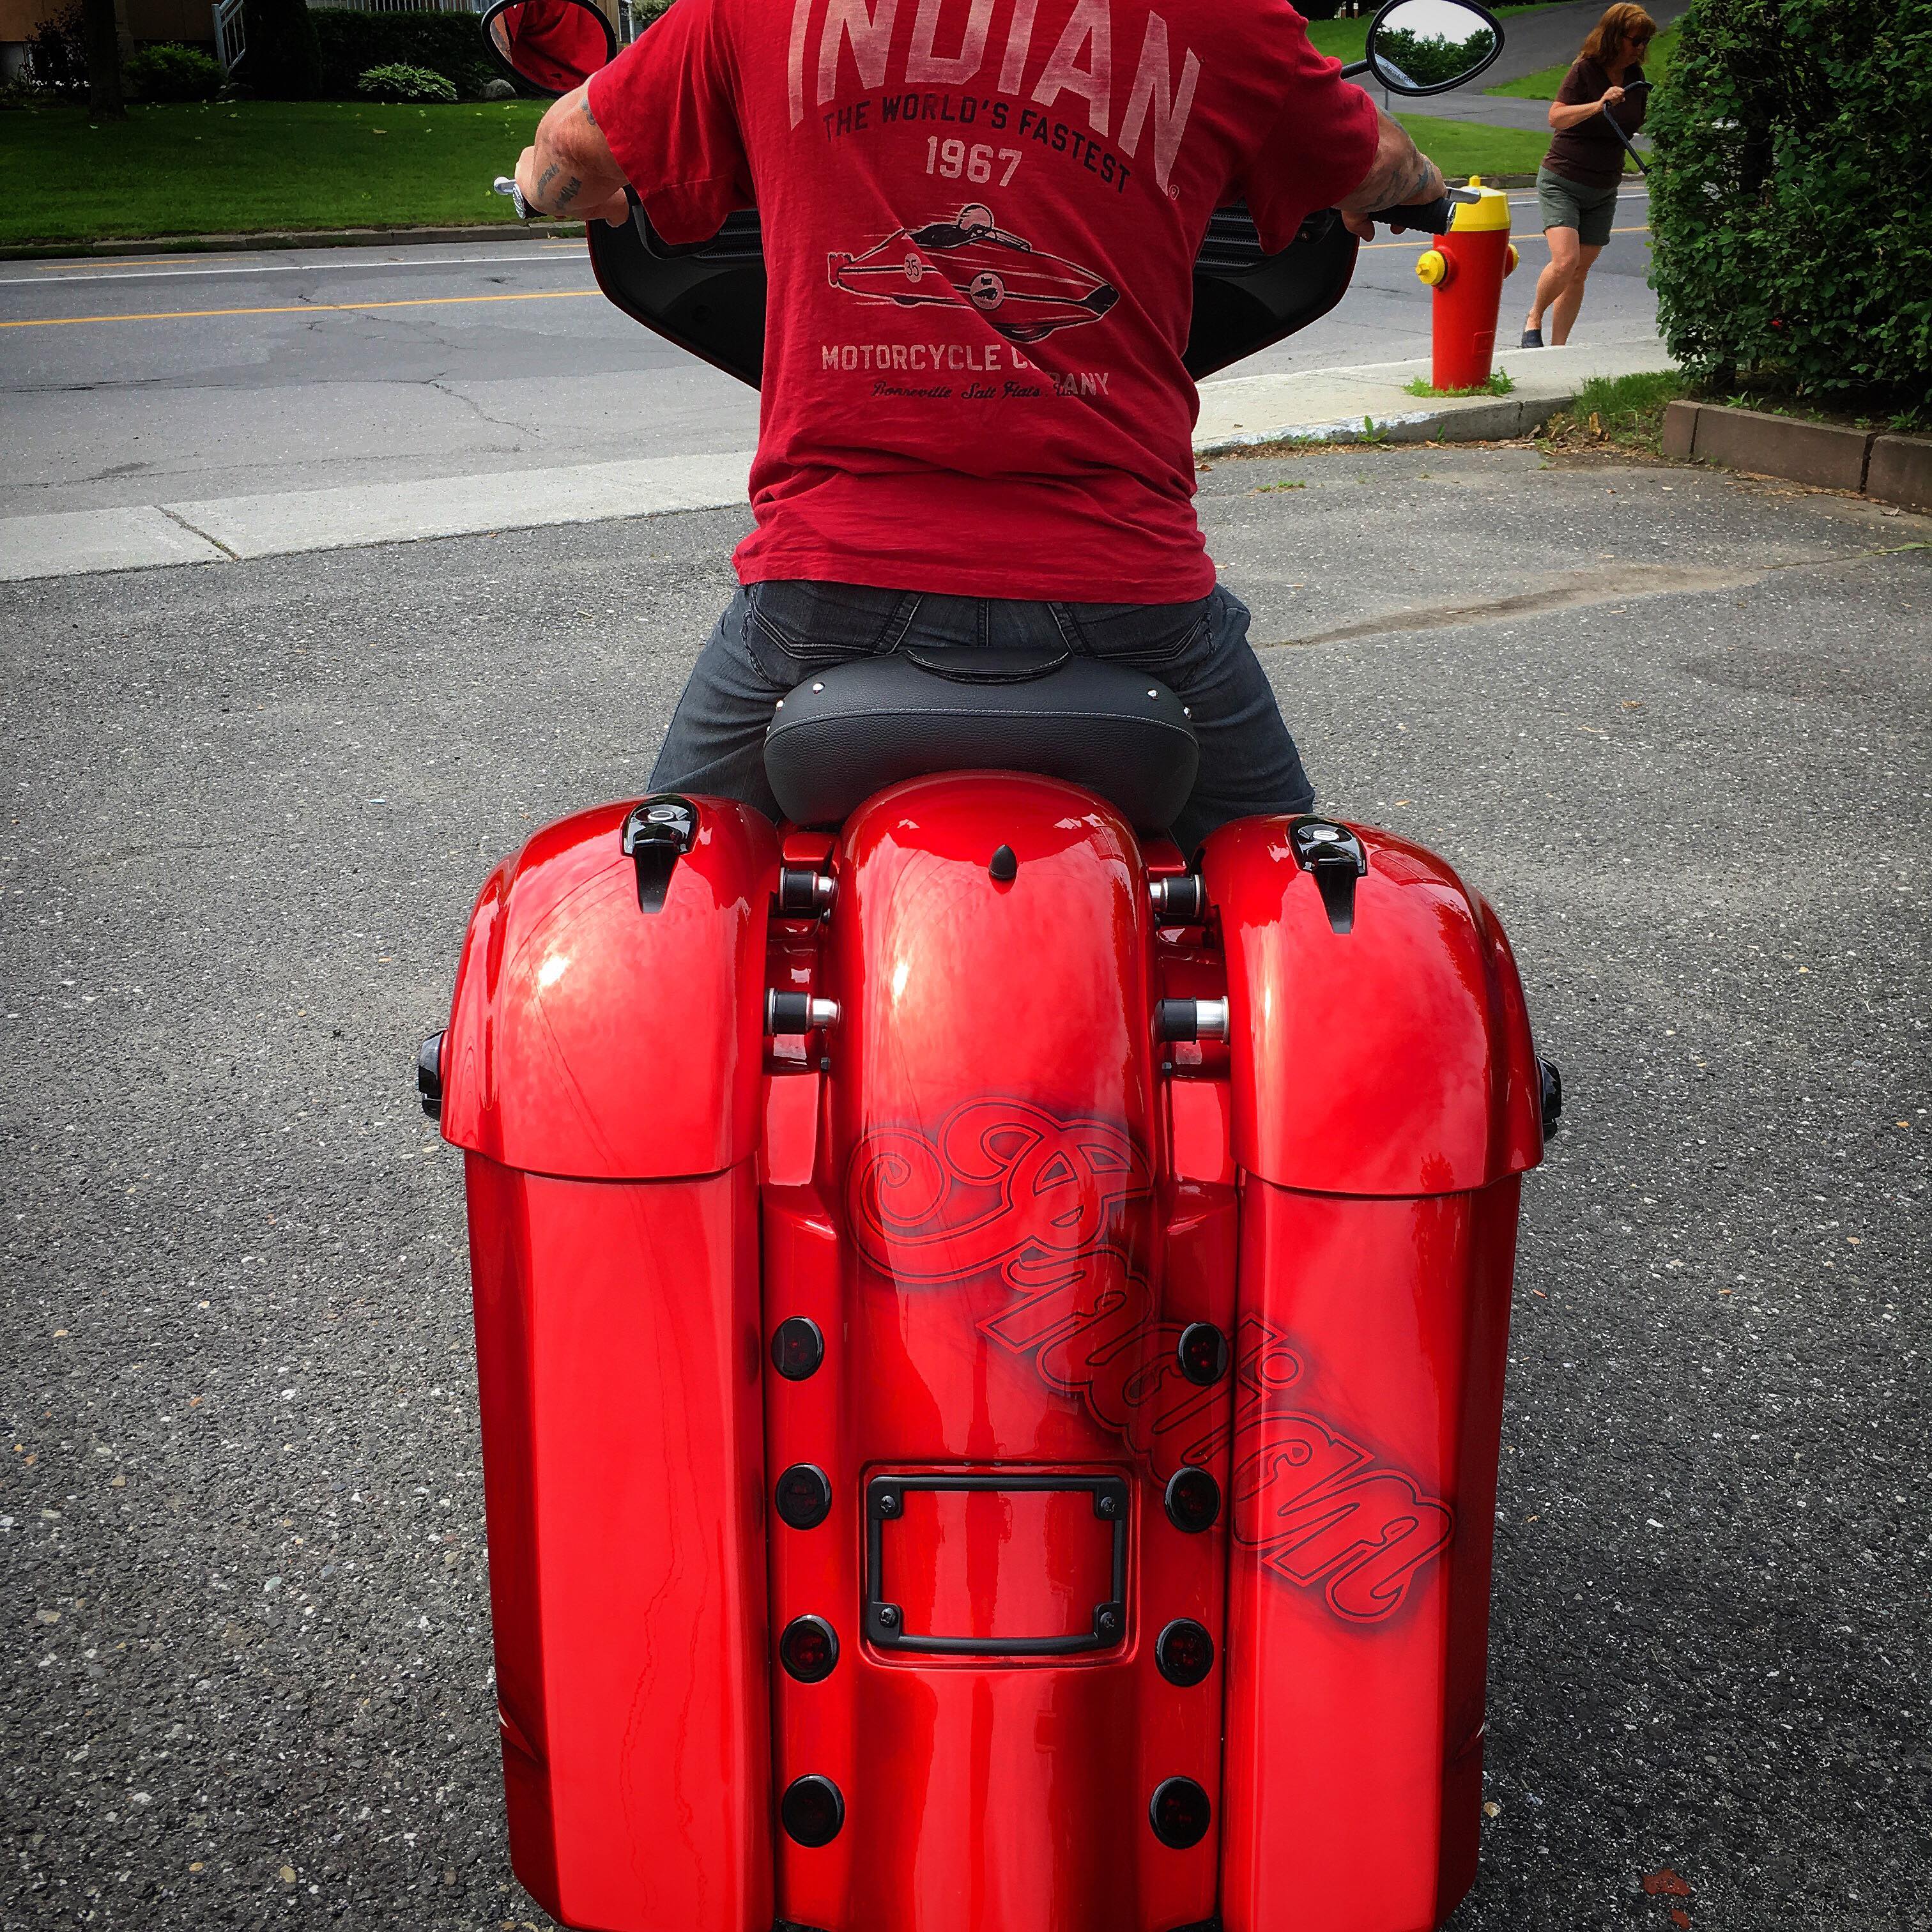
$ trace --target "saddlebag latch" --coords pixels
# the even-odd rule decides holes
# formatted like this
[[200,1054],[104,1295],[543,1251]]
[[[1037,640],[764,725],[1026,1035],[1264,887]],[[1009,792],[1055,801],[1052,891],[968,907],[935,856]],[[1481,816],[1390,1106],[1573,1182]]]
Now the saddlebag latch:
[[1352,931],[1357,881],[1369,871],[1368,856],[1358,836],[1346,826],[1319,817],[1304,817],[1294,821],[1289,830],[1292,848],[1299,866],[1314,875],[1332,931],[1344,935]]
[[635,864],[640,910],[647,914],[657,913],[663,907],[676,860],[691,849],[698,827],[697,808],[683,797],[666,794],[646,799],[633,809],[624,824],[621,849]]

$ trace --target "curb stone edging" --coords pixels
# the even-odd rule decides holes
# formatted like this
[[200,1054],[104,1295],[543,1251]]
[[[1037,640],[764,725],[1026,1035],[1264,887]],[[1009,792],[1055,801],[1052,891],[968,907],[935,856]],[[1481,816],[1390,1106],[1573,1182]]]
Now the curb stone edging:
[[1870,496],[1911,510],[1932,514],[1932,437],[1883,433],[1876,437],[1868,460],[1866,492]]
[[1666,456],[1724,466],[1870,498],[1916,510],[1932,510],[1932,438],[1870,430],[1727,406],[1677,400],[1666,406],[1662,446]]

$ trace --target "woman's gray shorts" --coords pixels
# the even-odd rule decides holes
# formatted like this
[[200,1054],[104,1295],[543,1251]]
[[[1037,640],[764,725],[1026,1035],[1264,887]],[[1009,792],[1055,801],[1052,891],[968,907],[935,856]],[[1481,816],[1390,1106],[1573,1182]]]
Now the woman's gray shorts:
[[1541,168],[1537,176],[1536,185],[1542,228],[1568,227],[1577,231],[1580,244],[1601,247],[1610,240],[1618,192],[1616,186],[1597,189],[1576,184]]

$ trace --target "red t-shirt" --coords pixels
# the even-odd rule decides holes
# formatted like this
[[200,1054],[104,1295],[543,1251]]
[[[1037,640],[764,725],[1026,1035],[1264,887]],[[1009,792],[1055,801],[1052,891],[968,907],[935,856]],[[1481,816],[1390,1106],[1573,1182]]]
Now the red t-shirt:
[[761,217],[770,280],[760,443],[750,480],[757,528],[736,554],[742,581],[799,578],[959,595],[1123,602],[1175,602],[1206,595],[1214,580],[1193,508],[1196,390],[1184,367],[1195,256],[1214,208],[1244,196],[1270,251],[1287,246],[1306,216],[1352,192],[1370,168],[1377,134],[1372,103],[1310,46],[1303,18],[1280,0],[681,0],[590,84],[592,111],[661,234],[675,244],[709,238],[732,209],[756,203]]

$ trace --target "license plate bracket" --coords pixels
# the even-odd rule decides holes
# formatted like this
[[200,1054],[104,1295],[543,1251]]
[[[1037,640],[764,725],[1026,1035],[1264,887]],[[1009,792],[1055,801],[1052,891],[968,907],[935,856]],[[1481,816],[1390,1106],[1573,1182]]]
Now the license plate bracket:
[[[982,1472],[886,1474],[873,1476],[866,1486],[864,1630],[869,1642],[880,1650],[941,1656],[1026,1658],[1072,1655],[1116,1648],[1125,1641],[1128,1522],[1130,1498],[1127,1480],[1118,1474],[998,1471]],[[885,1530],[903,1515],[908,1493],[947,1494],[986,1493],[1087,1495],[1096,1518],[1112,1529],[1108,1598],[1095,1605],[1088,1628],[1041,1636],[972,1636],[910,1630],[902,1608],[886,1595]]]

